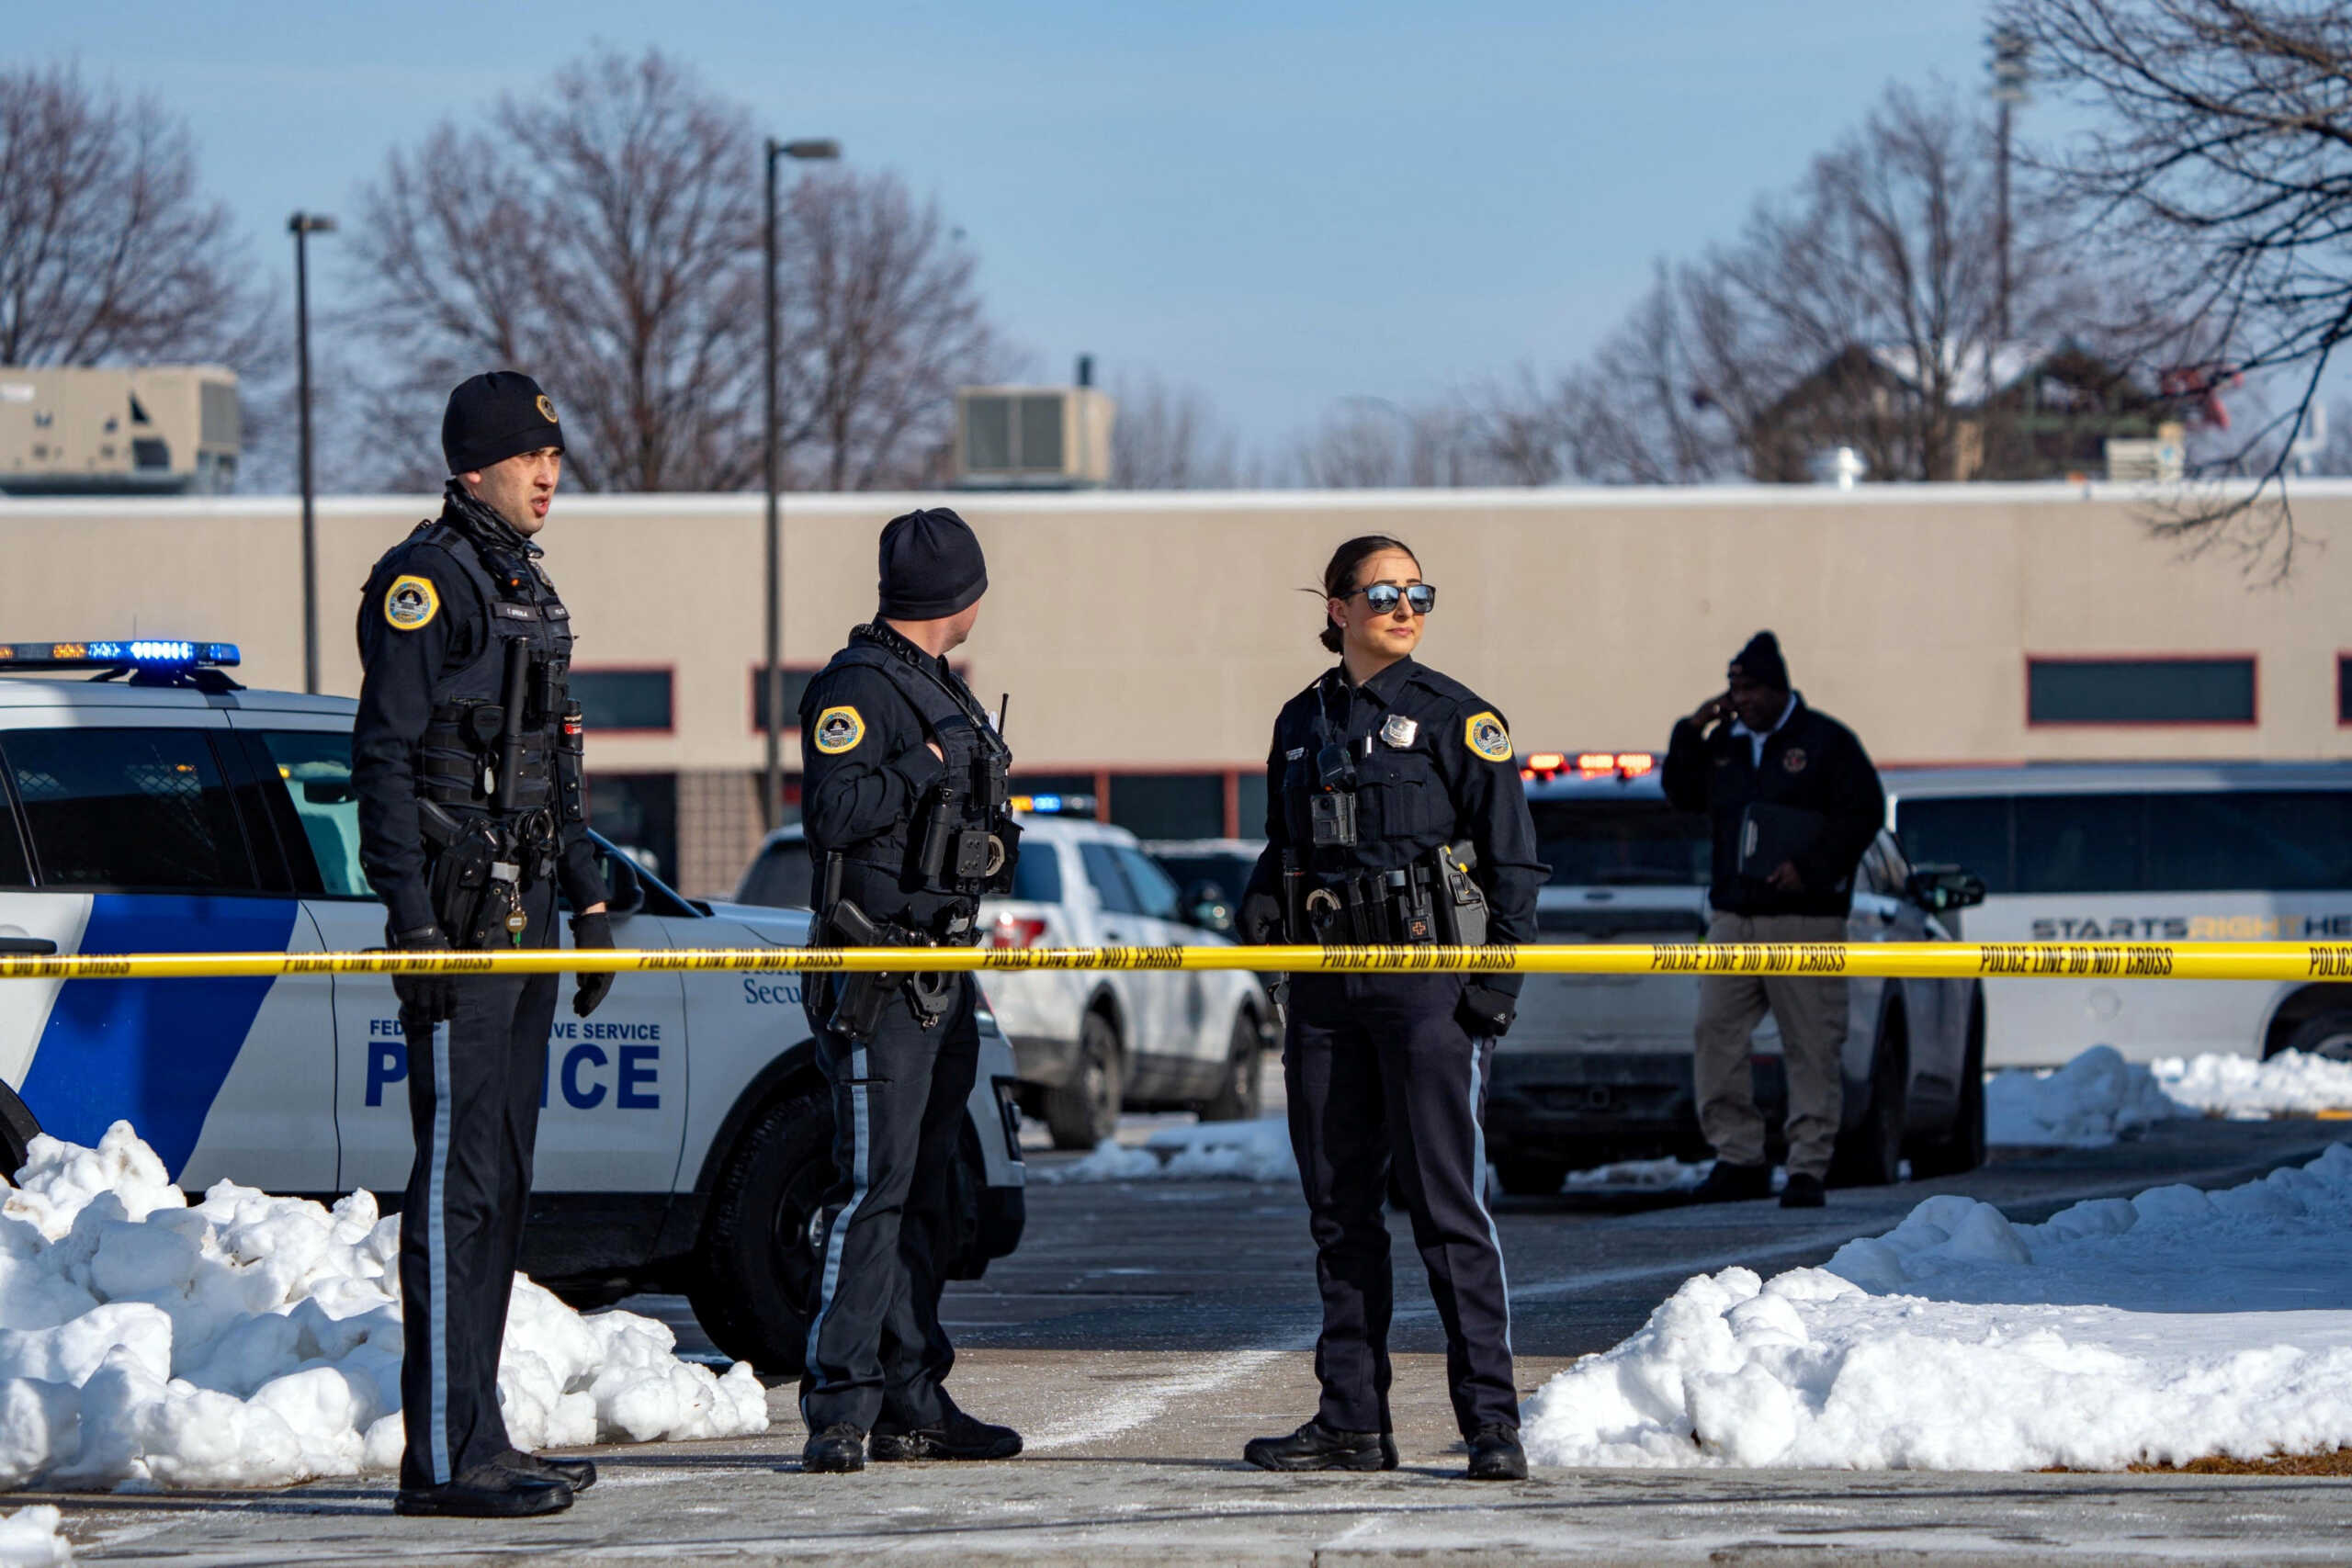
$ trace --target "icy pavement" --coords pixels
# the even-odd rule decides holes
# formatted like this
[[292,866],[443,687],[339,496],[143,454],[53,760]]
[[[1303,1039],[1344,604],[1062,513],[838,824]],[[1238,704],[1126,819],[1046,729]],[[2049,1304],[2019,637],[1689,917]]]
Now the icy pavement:
[[[399,1378],[401,1347],[395,1217],[379,1218],[372,1194],[357,1191],[330,1209],[221,1182],[193,1206],[127,1122],[116,1122],[94,1150],[40,1136],[0,1209],[0,1487],[262,1487],[395,1467],[401,1450]],[[623,1312],[582,1316],[518,1275],[503,1353],[499,1393],[514,1441],[524,1448],[756,1434],[767,1427],[763,1392],[747,1366],[721,1377],[675,1359],[669,1327]],[[9,1538],[0,1525],[0,1564]]]
[[2312,1163],[2211,1194],[2181,1185],[2074,1205],[2040,1225],[2014,1225],[1994,1207],[1954,1193],[1929,1199],[1885,1235],[1847,1243],[1823,1269],[1798,1269],[1766,1281],[1745,1267],[1690,1279],[1633,1337],[1554,1378],[1524,1409],[1530,1457],[1540,1464],[2033,1470],[2331,1451],[2352,1443],[2352,1145],[2335,1145]]

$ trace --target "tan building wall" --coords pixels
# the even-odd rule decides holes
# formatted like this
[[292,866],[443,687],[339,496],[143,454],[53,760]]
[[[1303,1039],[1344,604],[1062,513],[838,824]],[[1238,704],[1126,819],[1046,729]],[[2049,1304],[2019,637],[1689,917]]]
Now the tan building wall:
[[[2222,554],[2189,560],[2146,532],[2147,500],[2101,487],[1924,486],[1841,492],[1812,489],[953,496],[988,547],[993,588],[964,662],[983,698],[1013,694],[1008,733],[1024,770],[1247,771],[1261,762],[1272,712],[1329,660],[1311,639],[1321,612],[1309,587],[1334,545],[1358,532],[1391,532],[1411,542],[1442,596],[1423,647],[1426,660],[1474,686],[1509,716],[1522,750],[1661,747],[1672,719],[1720,687],[1724,661],[1757,626],[1774,626],[1807,699],[1850,723],[1883,763],[1939,763],[2122,757],[2352,757],[2352,731],[2337,724],[2337,660],[2352,580],[2350,483],[2299,486],[2296,516],[2307,541],[2287,582],[2263,587]],[[729,886],[757,830],[752,674],[763,650],[761,501],[734,496],[560,497],[544,541],[550,572],[574,610],[581,667],[670,669],[676,724],[670,734],[593,734],[593,773],[680,774],[679,874],[698,891]],[[301,670],[298,506],[288,497],[154,501],[0,501],[0,638],[175,635],[241,642],[249,684],[299,687]],[[2213,654],[2256,658],[2259,715],[2252,726],[2029,727],[2024,690],[2029,656]],[[818,666],[874,605],[876,530],[912,497],[824,495],[786,498],[786,663]],[[330,693],[356,691],[353,618],[369,564],[431,506],[414,499],[329,499],[319,507],[322,682]]]

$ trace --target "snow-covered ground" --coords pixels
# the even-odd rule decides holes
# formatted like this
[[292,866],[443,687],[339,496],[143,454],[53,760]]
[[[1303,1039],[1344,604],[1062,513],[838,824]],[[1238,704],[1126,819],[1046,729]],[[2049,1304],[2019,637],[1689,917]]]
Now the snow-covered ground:
[[2007,1070],[1987,1077],[1987,1141],[1999,1145],[2101,1146],[2167,1119],[2196,1114],[2255,1120],[2279,1114],[2308,1115],[2352,1111],[2352,1065],[2291,1052],[2262,1061],[2222,1053],[2159,1059],[2145,1066],[2127,1062],[2110,1047],[2096,1045],[2055,1071]]
[[17,1509],[0,1517],[0,1568],[60,1568],[73,1562],[73,1549],[62,1533],[62,1511],[53,1505],[35,1505]]
[[1268,1117],[1251,1121],[1190,1123],[1159,1127],[1138,1147],[1108,1138],[1083,1157],[1065,1165],[1037,1167],[1032,1179],[1046,1182],[1084,1182],[1219,1178],[1262,1181],[1296,1182],[1298,1173],[1285,1119]]
[[2180,1185],[2075,1205],[2041,1225],[2014,1225],[1993,1207],[1956,1194],[1931,1198],[1886,1235],[1848,1243],[1824,1269],[1795,1269],[1766,1281],[1746,1268],[1690,1279],[1634,1337],[1553,1378],[1523,1409],[1530,1458],[1545,1465],[1781,1466],[2013,1470],[2329,1451],[2352,1440],[2352,1149],[2338,1144],[2308,1166],[2211,1194]]
[[[401,1347],[395,1217],[379,1217],[372,1195],[358,1191],[329,1208],[220,1182],[193,1206],[127,1122],[116,1122],[94,1150],[40,1136],[0,1209],[0,1487],[264,1486],[395,1467],[402,1447],[399,1381]],[[744,1435],[766,1430],[765,1393],[747,1365],[721,1376],[677,1359],[667,1325],[618,1311],[583,1317],[518,1275],[503,1353],[499,1393],[513,1439],[523,1448]]]

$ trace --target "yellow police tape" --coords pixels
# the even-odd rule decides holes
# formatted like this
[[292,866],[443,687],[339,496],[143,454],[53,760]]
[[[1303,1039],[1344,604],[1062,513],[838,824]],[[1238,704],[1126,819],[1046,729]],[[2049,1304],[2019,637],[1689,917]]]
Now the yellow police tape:
[[1627,943],[1467,948],[1423,946],[1127,946],[1082,949],[910,948],[833,949],[792,947],[639,950],[517,949],[491,952],[227,953],[0,956],[0,979],[238,977],[351,974],[466,975],[611,972],[1227,971],[1789,976],[1931,978],[1947,977],[2257,980],[2352,980],[2352,942],[2198,942]]

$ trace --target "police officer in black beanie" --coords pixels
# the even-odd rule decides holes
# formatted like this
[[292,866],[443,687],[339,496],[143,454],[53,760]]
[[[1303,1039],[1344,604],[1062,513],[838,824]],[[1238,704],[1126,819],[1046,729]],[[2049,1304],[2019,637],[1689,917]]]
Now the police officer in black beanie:
[[[1021,1451],[1020,1435],[961,1412],[943,1387],[954,1357],[937,1312],[952,1236],[949,1182],[978,1062],[974,976],[966,974],[810,976],[803,993],[834,1105],[837,1181],[821,1213],[820,1295],[807,1341],[800,1405],[809,1429],[802,1468],[829,1473],[861,1470],[867,1461],[1005,1459]],[[833,946],[970,945],[981,895],[1009,891],[1018,844],[1006,786],[1011,758],[993,720],[945,660],[970,635],[988,581],[980,544],[959,515],[941,507],[896,517],[880,535],[879,610],[811,683],[801,704],[803,825],[817,891],[812,942]]]
[[[564,441],[555,405],[530,377],[504,370],[473,377],[451,393],[442,429],[449,478],[443,510],[381,558],[365,589],[356,627],[364,672],[352,744],[362,864],[388,909],[388,944],[401,953],[554,946],[557,890],[570,899],[576,946],[612,947],[605,886],[586,832],[579,709],[567,696],[571,626],[536,545],[560,477]],[[416,1154],[403,1203],[400,1261],[405,1340],[401,1381],[406,1440],[396,1512],[496,1517],[559,1511],[595,1480],[590,1462],[541,1459],[513,1448],[502,1417],[495,1382],[526,1208],[557,976],[396,977]],[[584,1018],[603,1000],[613,976],[581,976],[572,1006]]]

